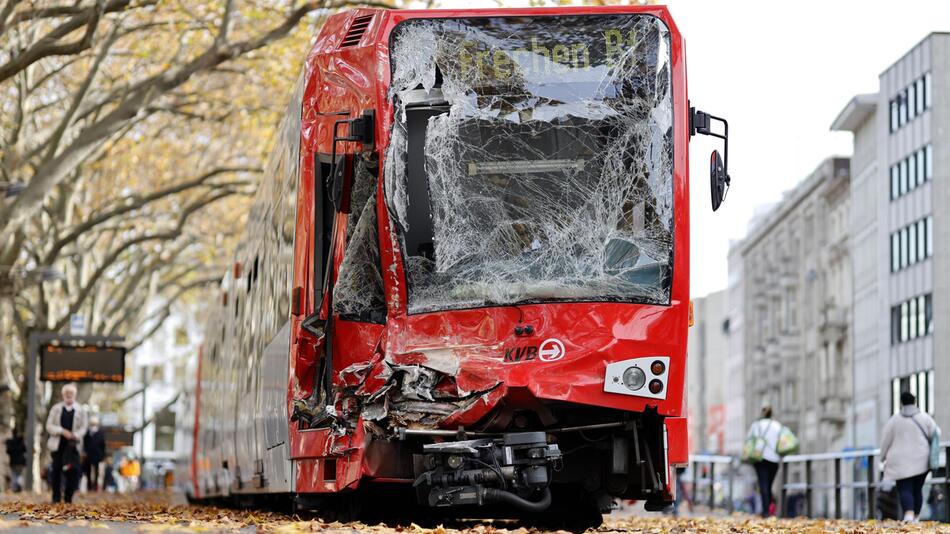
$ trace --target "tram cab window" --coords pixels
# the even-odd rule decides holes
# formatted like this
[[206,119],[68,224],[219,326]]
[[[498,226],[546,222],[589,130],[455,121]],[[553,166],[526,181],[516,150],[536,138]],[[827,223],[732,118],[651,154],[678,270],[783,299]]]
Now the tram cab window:
[[334,288],[333,310],[341,319],[381,324],[385,322],[386,310],[380,261],[376,209],[376,191],[378,172],[377,160],[356,156],[349,202],[350,210],[348,217],[346,237],[347,245]]

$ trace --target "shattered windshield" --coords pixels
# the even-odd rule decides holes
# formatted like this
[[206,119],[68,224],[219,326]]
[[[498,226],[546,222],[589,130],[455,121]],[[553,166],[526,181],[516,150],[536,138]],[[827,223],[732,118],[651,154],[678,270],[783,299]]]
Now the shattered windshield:
[[410,313],[544,301],[618,301],[669,304],[673,246],[673,135],[669,31],[659,19],[645,15],[526,17],[409,20],[394,28],[391,39],[392,93],[396,113],[384,167],[386,200],[398,229],[405,261]]

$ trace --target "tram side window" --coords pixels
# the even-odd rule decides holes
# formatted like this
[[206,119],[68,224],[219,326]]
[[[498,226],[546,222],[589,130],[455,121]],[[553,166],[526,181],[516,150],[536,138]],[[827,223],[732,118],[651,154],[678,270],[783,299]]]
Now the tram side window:
[[347,245],[334,289],[333,302],[333,311],[343,319],[381,324],[385,322],[386,311],[380,262],[376,205],[377,166],[375,161],[357,158],[350,201],[350,212],[347,227]]
[[[335,211],[331,194],[333,181],[330,175],[333,171],[330,156],[318,154],[315,158],[315,163],[314,238],[314,253],[313,278],[315,306],[318,310],[325,288],[325,281],[329,256]],[[338,165],[342,165],[346,158],[338,158]]]

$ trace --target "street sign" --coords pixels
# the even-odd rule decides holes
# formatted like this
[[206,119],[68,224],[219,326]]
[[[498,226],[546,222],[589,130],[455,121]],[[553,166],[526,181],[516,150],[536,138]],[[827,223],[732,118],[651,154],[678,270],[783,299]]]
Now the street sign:
[[46,381],[100,382],[123,383],[125,370],[125,348],[116,346],[78,345],[47,343],[40,346],[40,379]]
[[70,317],[70,334],[75,336],[79,336],[86,335],[86,327],[84,315],[80,314],[72,314]]

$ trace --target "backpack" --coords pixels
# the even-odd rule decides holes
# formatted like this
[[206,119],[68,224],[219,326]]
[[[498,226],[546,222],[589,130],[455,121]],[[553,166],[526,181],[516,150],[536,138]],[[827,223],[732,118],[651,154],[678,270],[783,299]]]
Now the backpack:
[[914,416],[909,416],[916,426],[919,428],[929,445],[929,464],[930,470],[935,471],[940,467],[939,457],[940,453],[940,431],[939,427],[935,427],[932,435],[928,435],[923,427],[919,424]]

